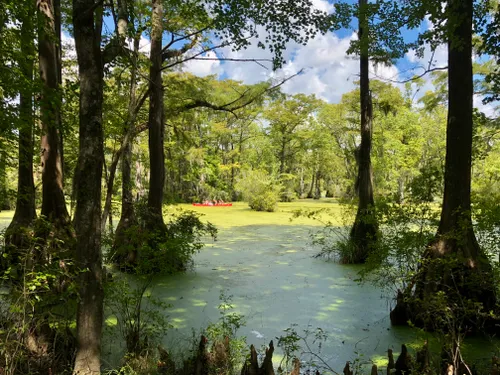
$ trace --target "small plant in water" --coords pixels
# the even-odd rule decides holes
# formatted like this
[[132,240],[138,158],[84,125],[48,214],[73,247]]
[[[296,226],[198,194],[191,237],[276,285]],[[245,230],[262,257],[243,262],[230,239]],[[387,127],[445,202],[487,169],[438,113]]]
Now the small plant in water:
[[139,356],[146,357],[150,356],[156,346],[171,327],[168,321],[168,317],[164,311],[172,306],[152,296],[149,289],[152,280],[151,276],[144,278],[135,279],[135,285],[125,277],[116,276],[114,281],[108,283],[106,293],[106,305],[116,319],[118,328],[126,344],[126,350],[129,358]]
[[299,360],[301,364],[300,367],[308,373],[314,374],[317,371],[323,374],[336,374],[337,372],[329,365],[327,361],[322,355],[324,345],[328,338],[328,333],[319,327],[315,328],[310,325],[299,333],[297,324],[293,324],[282,332],[285,334],[277,337],[277,347],[281,349],[283,353],[283,357],[279,365],[278,373],[283,374],[290,374],[294,369]]
[[[211,371],[214,375],[228,375],[239,372],[245,359],[247,346],[246,337],[238,337],[237,333],[240,328],[245,325],[244,316],[234,311],[234,306],[232,302],[233,295],[227,295],[227,291],[221,291],[219,298],[220,302],[218,306],[220,317],[218,322],[210,324],[205,330],[205,334],[208,340],[212,345],[211,351],[214,358],[218,357],[218,360],[214,362]],[[220,355],[220,350],[225,350],[228,356]],[[214,351],[219,351],[218,355]]]

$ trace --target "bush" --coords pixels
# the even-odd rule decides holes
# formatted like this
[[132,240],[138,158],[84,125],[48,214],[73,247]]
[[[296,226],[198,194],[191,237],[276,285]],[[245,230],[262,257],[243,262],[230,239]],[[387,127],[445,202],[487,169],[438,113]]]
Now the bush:
[[[377,248],[372,251],[360,273],[360,281],[369,281],[387,290],[391,296],[399,289],[404,289],[414,275],[417,270],[421,256],[426,247],[434,236],[438,225],[439,212],[428,203],[408,201],[405,205],[379,200],[376,206],[377,221],[380,225],[381,235],[377,244]],[[355,209],[353,205],[345,204],[340,219],[331,220],[331,212],[327,209],[312,211],[297,211],[293,214],[297,217],[304,216],[312,218],[323,224],[323,228],[311,234],[312,244],[319,247],[319,251],[316,256],[335,260],[341,263],[348,263],[355,250],[351,244],[350,231],[352,220],[355,214]]]
[[165,310],[171,306],[152,296],[149,292],[152,280],[150,276],[137,280],[134,287],[125,277],[121,276],[106,285],[106,305],[116,318],[118,327],[123,338],[126,344],[127,353],[128,357],[147,356],[149,351],[153,351],[156,345],[160,343],[161,339],[166,333],[171,326],[168,322],[168,316],[165,315]]
[[217,232],[216,227],[210,223],[205,223],[200,220],[201,215],[193,211],[176,210],[170,214],[170,219],[162,230],[152,230],[148,228],[145,218],[147,214],[147,207],[138,206],[137,211],[139,218],[139,223],[127,229],[124,235],[127,239],[126,243],[114,248],[109,255],[109,260],[123,270],[142,275],[149,275],[155,273],[168,274],[184,270],[188,267],[194,254],[202,249],[204,245],[201,237],[208,235],[215,239]]
[[280,198],[283,188],[278,179],[261,170],[250,170],[244,172],[237,182],[236,189],[242,193],[244,201],[248,202],[251,209],[258,211],[264,211],[273,212],[277,209],[277,204]]
[[403,204],[380,201],[377,205],[377,214],[382,234],[378,243],[376,251],[372,252],[368,258],[365,266],[361,272],[362,280],[367,280],[387,291],[390,296],[396,295],[398,289],[405,290],[412,280],[418,269],[424,251],[435,235],[439,221],[439,211],[435,209],[428,203],[409,201]]
[[350,263],[350,259],[354,254],[354,249],[351,243],[349,234],[351,226],[356,213],[354,205],[348,204],[342,205],[342,212],[338,218],[329,208],[314,210],[298,210],[294,211],[294,217],[307,217],[316,220],[324,226],[320,229],[310,233],[311,243],[314,246],[319,247],[319,251],[314,257],[322,257],[343,263]]
[[76,267],[71,256],[71,239],[65,243],[60,236],[52,235],[60,232],[43,218],[39,218],[35,227],[43,236],[37,238],[33,232],[25,232],[26,240],[25,247],[21,249],[11,246],[5,247],[4,232],[0,233],[0,256],[5,262],[0,273],[0,287],[5,287],[8,292],[0,294],[0,369],[2,374],[30,374],[55,372],[62,373],[74,360],[76,341],[71,329],[76,311],[77,294],[75,281],[79,274],[86,271]]

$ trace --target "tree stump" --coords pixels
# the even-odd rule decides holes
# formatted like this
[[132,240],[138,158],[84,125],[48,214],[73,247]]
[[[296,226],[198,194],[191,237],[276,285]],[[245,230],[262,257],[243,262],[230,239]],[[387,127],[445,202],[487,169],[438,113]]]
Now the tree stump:
[[390,375],[392,370],[395,369],[395,364],[394,360],[393,351],[392,349],[388,349],[388,362],[387,371],[387,375]]
[[346,375],[353,375],[353,373],[350,369],[350,362],[348,361],[345,366],[343,370],[343,374]]
[[398,375],[408,375],[411,371],[413,367],[411,361],[411,357],[408,352],[407,349],[406,345],[402,345],[401,353],[398,358],[395,364],[395,374]]

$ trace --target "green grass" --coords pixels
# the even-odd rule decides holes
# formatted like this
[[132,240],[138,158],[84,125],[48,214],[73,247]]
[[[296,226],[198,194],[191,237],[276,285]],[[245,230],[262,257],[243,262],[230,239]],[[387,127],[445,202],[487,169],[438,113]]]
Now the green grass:
[[299,225],[318,226],[322,225],[319,221],[305,217],[293,218],[293,212],[297,210],[316,210],[328,208],[332,214],[327,218],[332,222],[340,225],[342,212],[341,206],[334,199],[323,199],[319,200],[303,199],[288,203],[278,203],[278,209],[274,212],[260,212],[251,210],[246,202],[235,202],[232,207],[215,207],[211,206],[207,207],[194,206],[187,204],[182,204],[174,206],[169,206],[170,209],[177,207],[187,210],[191,210],[203,214],[205,219],[218,227],[225,228],[238,227],[252,225]]
[[14,214],[14,211],[0,211],[0,231],[7,228],[7,227],[10,223]]
[[[278,209],[274,212],[258,212],[250,209],[247,203],[243,202],[234,202],[232,207],[205,207],[193,206],[190,204],[182,204],[165,206],[164,213],[168,214],[168,210],[174,210],[177,208],[181,208],[185,210],[191,210],[203,214],[205,220],[210,222],[218,227],[225,228],[238,227],[252,225],[299,225],[318,226],[322,225],[319,221],[305,217],[293,218],[293,212],[297,210],[310,210],[329,209],[331,213],[327,218],[334,223],[341,225],[342,207],[333,199],[326,198],[318,200],[303,199],[288,203],[278,203]],[[14,211],[0,211],[0,230],[5,229],[9,224],[14,214]],[[115,224],[119,222],[119,217],[114,218]]]

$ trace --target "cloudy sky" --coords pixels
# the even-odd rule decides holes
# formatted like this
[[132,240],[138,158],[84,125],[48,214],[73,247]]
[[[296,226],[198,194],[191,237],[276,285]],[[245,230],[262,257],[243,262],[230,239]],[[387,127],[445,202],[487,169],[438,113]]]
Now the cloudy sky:
[[[298,93],[313,94],[329,102],[338,102],[343,94],[353,89],[359,73],[359,60],[354,56],[348,56],[346,52],[352,39],[357,38],[355,30],[343,30],[339,32],[331,32],[325,35],[319,35],[305,46],[290,42],[284,54],[286,64],[277,72],[265,69],[257,64],[249,62],[244,63],[216,61],[194,61],[187,63],[185,69],[199,75],[216,74],[221,77],[227,77],[247,83],[253,83],[275,77],[281,77],[293,75],[303,69],[303,73],[284,84],[283,91],[292,94]],[[398,65],[389,67],[372,65],[370,69],[372,78],[376,78],[397,81],[422,72],[416,67],[425,63],[411,54]],[[228,49],[210,53],[209,57],[271,59],[270,52],[258,48],[254,42],[248,49],[236,52]],[[314,7],[329,13],[333,12],[333,5],[326,0],[313,0]],[[441,52],[434,55],[434,66],[446,66],[446,51],[443,47]],[[406,71],[411,67],[417,68],[412,72]],[[430,59],[430,52],[423,59]],[[404,74],[399,70],[404,68]]]
[[[202,61],[192,61],[186,64],[184,69],[200,76],[215,74],[222,78],[226,77],[248,83],[253,83],[271,78],[288,76],[298,73],[302,68],[304,72],[284,84],[283,91],[292,94],[298,93],[313,94],[329,102],[337,103],[343,94],[353,89],[359,73],[359,60],[353,56],[348,56],[346,52],[352,39],[357,37],[355,30],[343,30],[339,32],[332,32],[325,35],[319,35],[305,46],[294,43],[290,43],[284,54],[287,63],[277,72],[262,67],[255,63],[248,62]],[[401,81],[422,73],[426,67],[445,67],[447,63],[447,48],[443,44],[433,54],[428,47],[422,59],[416,58],[414,51],[410,52],[394,66],[370,66],[371,78],[386,80],[401,88],[405,86],[396,82]],[[226,49],[210,52],[206,57],[217,58],[215,57],[250,59],[272,59],[270,52],[258,48],[254,42],[248,49],[236,52]],[[314,5],[319,9],[329,12],[333,12],[333,6],[328,0],[313,0]],[[491,116],[494,112],[493,107],[482,105],[481,98],[477,96],[474,101],[476,106]],[[431,77],[426,76],[426,83],[415,96],[416,100],[433,87],[430,81]],[[431,28],[430,22],[426,22],[422,27]]]
[[[253,62],[244,62],[222,61],[217,58],[242,59],[271,59],[273,55],[268,51],[257,47],[258,40],[254,40],[251,46],[244,50],[234,52],[229,48],[225,48],[203,55],[214,60],[202,60],[190,61],[184,65],[183,70],[188,71],[200,76],[215,74],[220,78],[229,78],[250,84],[269,79],[277,79],[293,75],[302,70],[303,72],[287,82],[282,87],[283,91],[292,94],[298,93],[313,94],[331,103],[339,102],[343,94],[353,89],[359,73],[359,60],[354,56],[348,56],[346,52],[352,39],[357,37],[355,30],[342,30],[338,32],[331,32],[325,35],[318,35],[305,46],[290,42],[284,54],[286,63],[280,70],[273,72],[270,63],[263,62],[269,69]],[[423,58],[419,60],[412,51],[393,66],[370,66],[371,77],[387,81],[402,88],[397,82],[423,72],[423,67],[428,67],[430,61],[431,67],[443,67],[447,65],[447,46],[440,46],[433,55],[428,47]],[[333,5],[327,0],[312,0],[315,7],[328,12],[333,12]],[[474,102],[476,106],[489,115],[493,115],[494,111],[492,105],[486,106],[482,105],[481,98],[477,97]],[[424,78],[427,82],[419,91],[415,97],[416,100],[433,87],[428,76]],[[140,44],[143,52],[148,53],[150,47],[148,38],[143,37]],[[64,42],[68,45],[74,44],[69,36],[64,36]],[[421,27],[430,28],[432,24],[428,22]],[[111,24],[107,28],[114,28]]]

